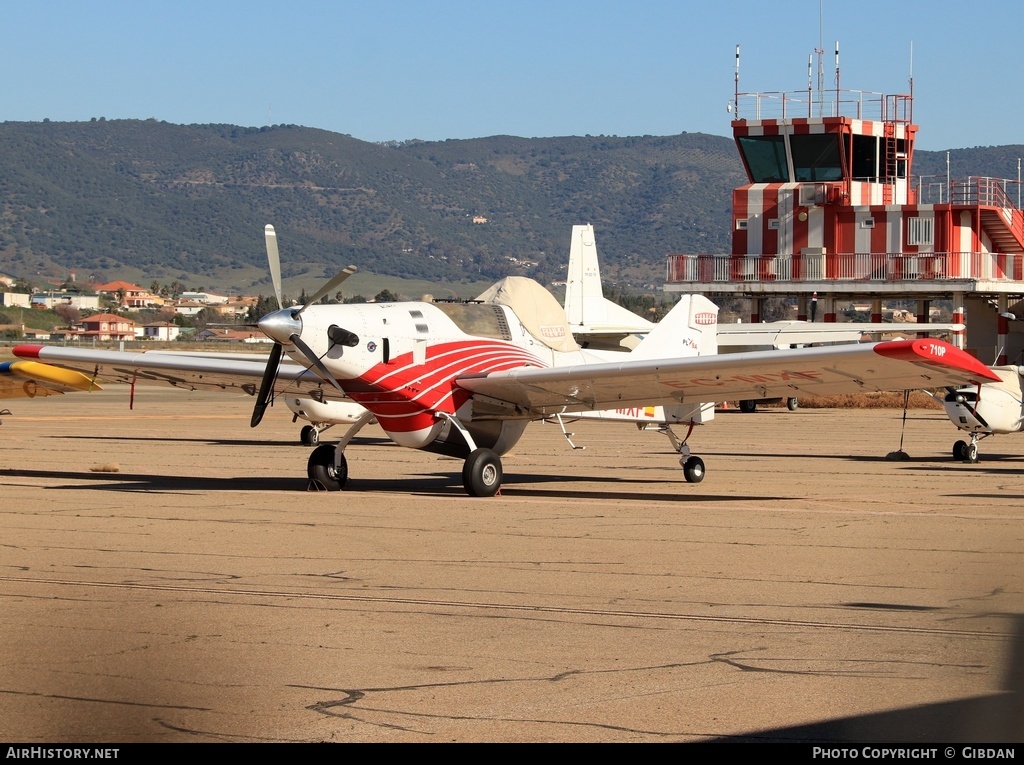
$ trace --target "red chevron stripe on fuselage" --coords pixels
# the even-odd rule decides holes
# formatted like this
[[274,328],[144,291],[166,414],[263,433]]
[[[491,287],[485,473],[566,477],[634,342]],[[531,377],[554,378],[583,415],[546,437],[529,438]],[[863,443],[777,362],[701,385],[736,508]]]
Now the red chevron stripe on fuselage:
[[436,422],[434,411],[453,413],[470,397],[468,393],[454,385],[454,380],[461,374],[500,371],[527,366],[547,366],[537,357],[516,345],[495,340],[476,340],[456,341],[427,346],[425,363],[415,364],[412,353],[401,354],[387,363],[379,363],[357,378],[341,382],[347,394],[355,401],[371,411],[385,430],[395,432],[410,432],[428,429]]

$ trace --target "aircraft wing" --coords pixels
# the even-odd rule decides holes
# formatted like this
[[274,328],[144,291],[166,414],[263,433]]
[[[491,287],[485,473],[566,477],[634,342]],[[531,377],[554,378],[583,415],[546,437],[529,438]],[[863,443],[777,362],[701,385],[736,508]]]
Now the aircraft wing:
[[78,372],[34,361],[17,360],[0,363],[0,398],[26,397],[31,398],[62,394],[67,392],[95,390],[100,388],[90,378]]
[[719,348],[758,346],[786,348],[792,345],[805,345],[818,343],[859,342],[864,334],[901,332],[911,334],[962,331],[966,325],[947,323],[876,323],[781,321],[764,323],[719,324],[717,336]]
[[[162,384],[187,390],[226,391],[254,395],[259,388],[266,366],[266,361],[252,359],[252,354],[221,354],[199,355],[164,353],[158,351],[130,352],[95,350],[54,346],[21,345],[14,348],[14,355],[24,359],[34,359],[78,371],[88,381],[134,384]],[[285,360],[280,364],[274,392],[319,400],[340,400],[344,398],[333,386],[327,385],[317,376],[301,365]]]
[[797,396],[803,394],[829,395],[975,384],[999,379],[982,362],[941,340],[917,339],[878,343],[764,351],[671,359],[640,359],[549,368],[526,368],[461,376],[456,381],[459,386],[473,393],[478,417],[544,416],[558,413],[648,405],[711,402]]

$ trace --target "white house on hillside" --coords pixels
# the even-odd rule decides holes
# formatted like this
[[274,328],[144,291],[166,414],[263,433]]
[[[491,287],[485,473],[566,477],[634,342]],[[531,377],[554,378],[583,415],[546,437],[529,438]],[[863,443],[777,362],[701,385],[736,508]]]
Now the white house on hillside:
[[167,322],[157,322],[135,327],[136,338],[157,341],[172,341],[176,340],[180,332],[180,326]]

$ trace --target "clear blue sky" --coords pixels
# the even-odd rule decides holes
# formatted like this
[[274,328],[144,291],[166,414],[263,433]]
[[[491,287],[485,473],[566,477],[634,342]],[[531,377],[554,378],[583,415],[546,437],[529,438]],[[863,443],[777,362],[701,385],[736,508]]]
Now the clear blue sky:
[[522,0],[494,3],[453,0],[247,0],[0,0],[1,119],[75,121],[93,118],[155,118],[173,123],[296,124],[344,133],[367,141],[462,138],[507,134],[528,137],[575,135],[669,135],[685,131],[730,135],[727,105],[734,91],[734,46],[741,45],[741,91],[805,89],[808,57],[822,42],[827,87],[834,87],[834,43],[840,41],[842,87],[905,94],[912,69],[920,148],[932,150],[1024,143],[1024,96],[1021,92],[1020,40],[1024,25],[1024,4],[1018,0],[953,1],[857,0],[734,0],[727,2],[652,0]]

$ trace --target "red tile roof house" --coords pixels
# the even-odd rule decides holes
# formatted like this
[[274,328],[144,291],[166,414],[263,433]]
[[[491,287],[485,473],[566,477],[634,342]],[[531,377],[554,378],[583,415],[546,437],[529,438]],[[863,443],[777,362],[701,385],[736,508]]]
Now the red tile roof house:
[[123,296],[122,306],[131,309],[139,309],[164,304],[163,298],[153,295],[147,290],[139,286],[123,281],[116,281],[109,283],[95,286],[99,294],[107,294],[119,298],[119,293],[123,290]]
[[107,313],[94,315],[80,320],[69,330],[54,330],[52,334],[56,336],[63,336],[70,340],[125,341],[135,340],[135,328],[136,322],[130,319]]

